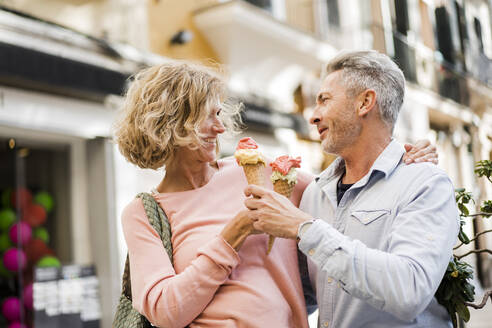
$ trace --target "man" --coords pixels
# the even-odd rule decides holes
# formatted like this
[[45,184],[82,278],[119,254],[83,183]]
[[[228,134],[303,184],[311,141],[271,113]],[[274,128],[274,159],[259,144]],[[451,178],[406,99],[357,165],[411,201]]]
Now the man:
[[387,56],[374,51],[362,51],[340,54],[329,63],[317,99],[317,105],[310,120],[319,130],[323,151],[340,156],[310,184],[304,193],[299,209],[292,205],[286,198],[267,189],[251,185],[245,190],[246,196],[256,196],[245,201],[257,229],[278,237],[298,239],[299,249],[307,256],[311,280],[316,289],[316,296],[319,308],[319,327],[344,327],[449,327],[451,323],[445,308],[439,305],[434,296],[451,257],[459,226],[459,219],[454,198],[453,186],[447,175],[432,164],[420,163],[408,166],[401,162],[405,149],[392,138],[392,132],[403,101],[405,84],[403,73]]

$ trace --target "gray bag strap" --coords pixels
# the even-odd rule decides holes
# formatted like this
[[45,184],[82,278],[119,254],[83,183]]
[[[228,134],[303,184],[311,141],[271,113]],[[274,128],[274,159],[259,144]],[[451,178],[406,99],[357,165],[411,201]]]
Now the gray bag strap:
[[[160,238],[172,264],[173,262],[173,255],[171,239],[171,231],[169,222],[165,213],[151,194],[143,192],[138,194],[136,197],[141,199],[148,219],[150,224],[157,232]],[[122,292],[130,301],[132,300],[129,261],[129,257],[127,253],[122,284]]]
[[[122,282],[122,291],[113,321],[112,328],[149,328],[153,327],[149,321],[132,306],[131,283],[130,274],[129,257],[127,254]],[[162,241],[164,247],[172,263],[173,257],[172,250],[170,226],[167,217],[162,209],[151,195],[147,193],[141,193],[136,196],[141,199],[145,210],[146,215],[152,227],[156,230]]]

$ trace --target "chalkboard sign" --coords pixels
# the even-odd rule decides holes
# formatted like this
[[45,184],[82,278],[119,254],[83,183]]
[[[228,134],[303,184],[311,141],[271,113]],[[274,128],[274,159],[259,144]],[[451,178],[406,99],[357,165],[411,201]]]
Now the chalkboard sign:
[[34,313],[34,323],[36,328],[59,328],[63,327],[82,328],[98,328],[100,324],[101,311],[99,297],[99,283],[93,266],[67,265],[60,268],[52,267],[35,269],[35,279],[33,287]]

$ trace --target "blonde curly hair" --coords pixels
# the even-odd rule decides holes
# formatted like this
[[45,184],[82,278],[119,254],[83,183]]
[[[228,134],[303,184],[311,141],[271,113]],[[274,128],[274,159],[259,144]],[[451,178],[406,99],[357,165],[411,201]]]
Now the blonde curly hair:
[[126,93],[124,104],[114,126],[115,140],[123,156],[130,162],[141,168],[157,169],[171,162],[175,156],[178,147],[187,147],[195,150],[203,144],[199,131],[200,125],[209,114],[210,109],[222,101],[220,117],[228,132],[234,133],[239,131],[241,121],[239,113],[242,107],[226,102],[226,86],[219,73],[205,66],[181,61],[173,61],[151,67],[143,70],[135,75]]

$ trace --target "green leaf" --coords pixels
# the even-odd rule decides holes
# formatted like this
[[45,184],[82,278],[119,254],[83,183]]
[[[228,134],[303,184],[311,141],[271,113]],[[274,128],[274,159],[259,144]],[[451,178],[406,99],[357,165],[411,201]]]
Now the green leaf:
[[461,274],[467,277],[471,276],[473,273],[473,268],[469,265],[466,263],[465,262],[466,266],[463,266],[462,270],[461,268]]
[[490,178],[492,174],[492,161],[488,160],[483,160],[476,163],[474,172],[475,172],[478,177],[485,177]]
[[471,302],[473,302],[475,298],[475,287],[467,282],[465,282],[464,287],[464,293],[466,297],[466,301]]
[[452,286],[453,294],[453,301],[457,302],[455,303],[463,302],[465,301],[461,294],[462,294],[462,287],[455,283],[454,282]]
[[[453,327],[457,328],[460,320],[468,322],[470,318],[470,311],[464,302],[473,302],[475,298],[475,288],[471,283],[474,274],[473,269],[468,263],[459,260],[453,257],[448,266],[440,284],[435,294],[438,303],[445,307],[453,323]],[[465,188],[457,188],[455,191],[455,198],[457,206],[460,212],[460,227],[458,235],[459,240],[464,244],[470,244],[470,238],[477,236],[474,232],[469,239],[464,230],[465,222],[465,218],[470,216],[470,211],[466,205],[473,204],[473,210],[477,207],[475,201],[471,192],[467,192]],[[492,160],[484,160],[476,163],[474,171],[478,177],[485,177],[492,183]],[[480,213],[476,216],[488,217],[492,216],[492,200],[484,200],[480,207]]]
[[456,191],[455,198],[457,203],[469,203],[470,199],[471,200],[473,201],[472,197],[471,192],[466,192],[465,189],[461,188],[462,189],[456,189]]
[[444,293],[443,298],[444,300],[449,301],[453,295],[453,292],[452,288],[446,288],[445,290],[444,288]]
[[457,302],[456,305],[456,309],[459,316],[466,322],[468,322],[470,318],[470,314],[469,310],[465,304],[461,302]]
[[458,237],[459,239],[462,243],[466,244],[470,243],[470,240],[468,236],[460,229]]
[[480,209],[481,212],[487,213],[490,215],[483,215],[486,217],[490,217],[492,214],[492,200],[487,200],[485,201],[484,201]]
[[469,215],[469,211],[466,206],[462,203],[458,203],[458,207],[463,216],[467,216]]

